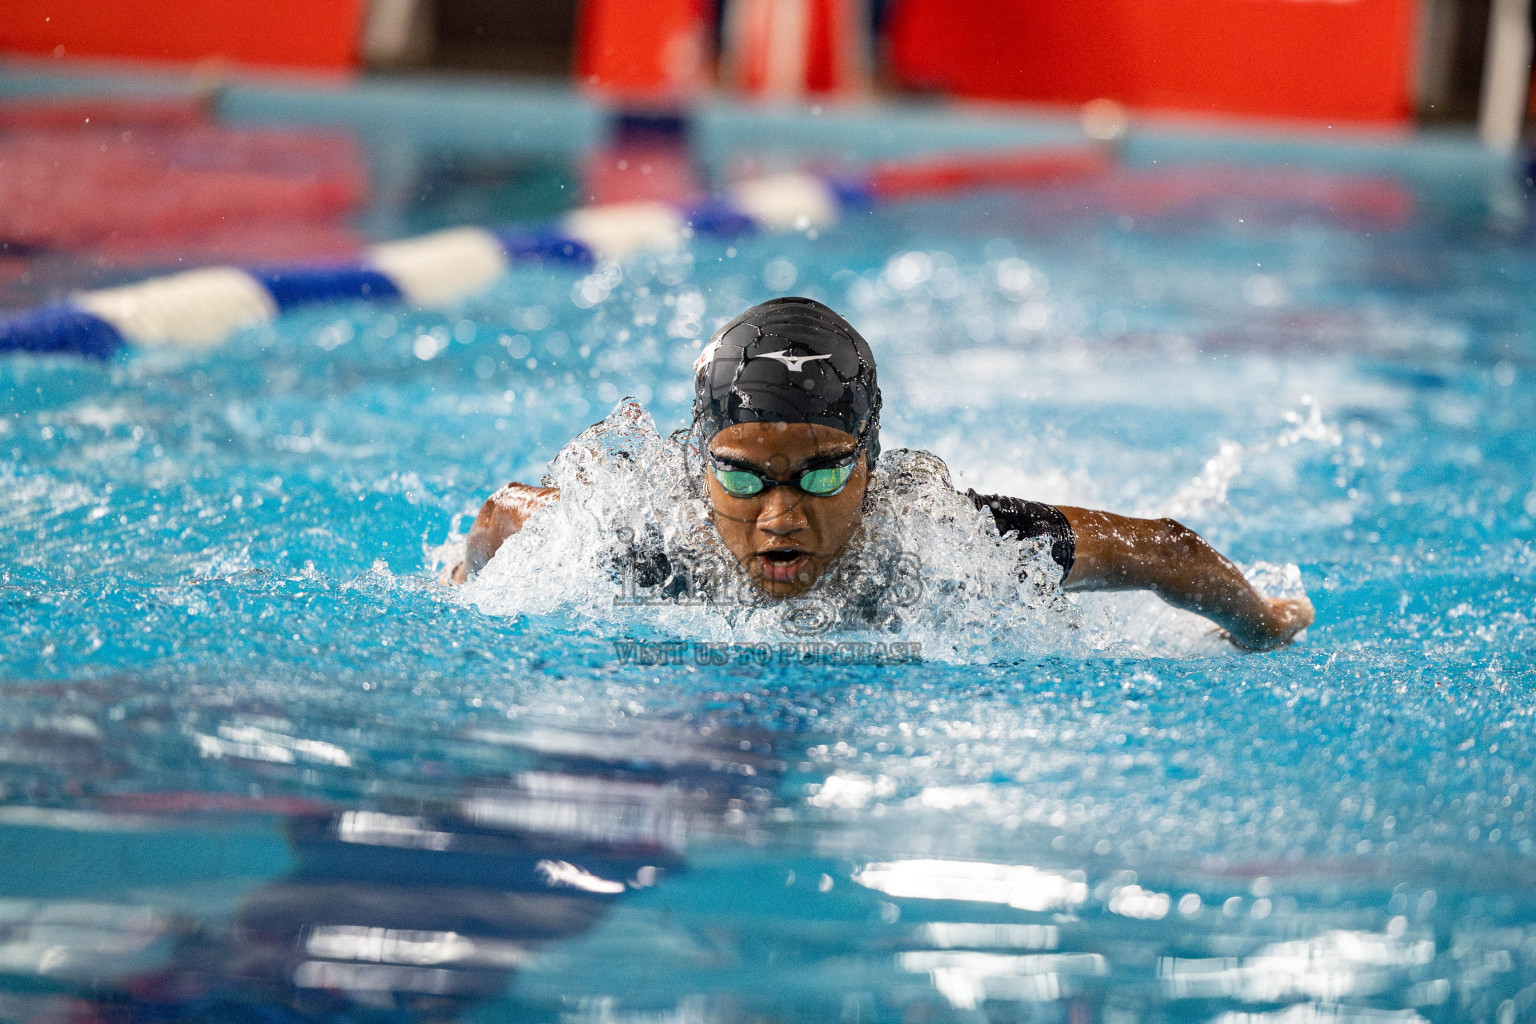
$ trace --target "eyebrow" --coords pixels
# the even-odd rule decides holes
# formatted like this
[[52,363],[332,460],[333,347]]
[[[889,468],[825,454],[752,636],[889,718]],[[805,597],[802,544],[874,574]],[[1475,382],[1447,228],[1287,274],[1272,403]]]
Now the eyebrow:
[[[790,469],[790,476],[843,461],[853,455],[859,449],[857,444],[843,451],[816,455],[803,460]],[[765,479],[773,479],[767,475],[766,468],[747,460],[728,455],[711,452],[709,456],[716,461],[757,474]]]

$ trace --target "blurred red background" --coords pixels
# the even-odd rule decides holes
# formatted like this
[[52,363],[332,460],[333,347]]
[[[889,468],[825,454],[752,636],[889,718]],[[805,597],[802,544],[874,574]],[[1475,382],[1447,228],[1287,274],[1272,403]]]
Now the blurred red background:
[[[967,0],[894,0],[885,19],[887,80],[896,85],[976,98],[1074,104],[1105,96],[1135,108],[1364,122],[1404,122],[1411,116],[1417,0]],[[349,69],[361,65],[366,0],[270,0],[257,4],[223,0],[143,0],[114,6],[94,0],[8,0],[0,14],[0,51],[181,61],[218,59],[241,65]],[[715,4],[704,0],[547,0],[539,3],[504,0],[499,9],[510,18],[552,5],[571,8],[564,46],[579,80],[678,97],[706,88]],[[396,0],[393,6],[435,13],[436,27],[418,18],[419,30],[445,39],[490,17],[482,4],[459,12],[475,24],[454,28],[455,0]]]
[[950,0],[901,0],[894,9],[891,37],[892,70],[903,83],[972,97],[1074,104],[1105,96],[1136,108],[1316,119],[1393,122],[1409,119],[1415,5],[1412,0],[1074,0],[955,3]]
[[99,0],[6,0],[0,7],[0,51],[55,56],[119,57],[171,61],[193,61],[218,58],[241,64],[340,69],[353,67],[357,62],[366,0],[261,0],[255,3],[238,0],[134,0],[122,3],[104,3]]

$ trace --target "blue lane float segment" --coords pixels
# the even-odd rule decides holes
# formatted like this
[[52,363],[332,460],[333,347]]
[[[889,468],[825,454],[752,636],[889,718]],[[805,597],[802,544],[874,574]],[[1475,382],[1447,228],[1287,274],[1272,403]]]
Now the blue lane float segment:
[[824,180],[840,207],[845,210],[869,210],[875,208],[876,200],[870,183],[865,177],[849,175],[831,176]]
[[401,292],[395,283],[378,270],[356,264],[317,265],[246,271],[267,290],[280,310],[285,312],[297,307],[327,302],[355,299],[376,301],[401,299]]
[[67,303],[59,303],[40,308],[0,321],[0,352],[71,353],[106,360],[124,345],[124,339],[117,329],[101,318]]
[[542,230],[519,227],[501,227],[489,229],[509,260],[516,261],[521,258],[536,258],[569,263],[580,266],[592,266],[595,262],[595,256],[591,249],[582,242],[552,230]]
[[719,198],[712,198],[693,205],[682,210],[685,220],[695,234],[727,238],[752,233],[759,230],[760,225],[733,203]]

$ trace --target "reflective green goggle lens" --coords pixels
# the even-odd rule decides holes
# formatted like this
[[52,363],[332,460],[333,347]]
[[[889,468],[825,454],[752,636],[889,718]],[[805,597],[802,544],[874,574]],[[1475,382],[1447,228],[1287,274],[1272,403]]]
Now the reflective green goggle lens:
[[761,477],[748,471],[727,469],[716,466],[712,470],[715,477],[727,494],[736,497],[746,497],[755,495],[763,491],[765,484]]
[[831,496],[841,491],[853,473],[854,465],[851,463],[846,465],[812,470],[801,475],[798,486],[803,491],[814,496]]
[[[854,462],[844,465],[811,470],[801,474],[796,484],[800,490],[813,496],[831,496],[841,492],[854,471]],[[711,468],[714,476],[728,495],[735,497],[750,497],[762,493],[768,484],[763,478],[753,472],[716,466]]]

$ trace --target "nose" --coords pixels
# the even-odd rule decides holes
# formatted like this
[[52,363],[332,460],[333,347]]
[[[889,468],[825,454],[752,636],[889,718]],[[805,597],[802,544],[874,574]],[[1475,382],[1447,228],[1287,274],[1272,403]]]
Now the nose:
[[756,522],[758,528],[768,533],[779,536],[791,534],[805,528],[808,524],[801,496],[792,488],[780,486],[772,489],[765,498]]

